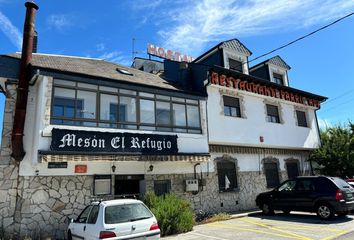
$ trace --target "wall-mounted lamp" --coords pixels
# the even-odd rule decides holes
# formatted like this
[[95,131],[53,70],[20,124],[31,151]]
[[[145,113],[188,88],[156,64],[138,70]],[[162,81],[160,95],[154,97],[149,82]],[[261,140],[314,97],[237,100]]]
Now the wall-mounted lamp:
[[113,173],[114,171],[115,173],[116,168],[115,164],[114,166],[113,164],[111,168]]
[[149,167],[149,172],[152,172],[154,168],[153,164],[152,166],[151,164]]

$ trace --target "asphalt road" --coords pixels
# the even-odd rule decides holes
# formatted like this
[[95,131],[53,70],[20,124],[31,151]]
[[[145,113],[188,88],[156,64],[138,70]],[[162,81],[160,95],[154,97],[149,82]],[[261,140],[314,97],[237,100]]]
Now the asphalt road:
[[330,221],[325,221],[321,220],[314,214],[293,212],[289,215],[279,213],[273,216],[264,216],[259,213],[250,214],[245,217],[233,219],[226,221],[217,222],[195,226],[193,232],[162,238],[168,240],[175,240],[179,239],[188,240],[196,240],[200,239],[207,240],[224,240],[245,239],[249,240],[254,239],[270,240],[287,239],[312,240],[330,240],[334,239],[343,240],[354,240],[354,214],[343,218],[336,217]]

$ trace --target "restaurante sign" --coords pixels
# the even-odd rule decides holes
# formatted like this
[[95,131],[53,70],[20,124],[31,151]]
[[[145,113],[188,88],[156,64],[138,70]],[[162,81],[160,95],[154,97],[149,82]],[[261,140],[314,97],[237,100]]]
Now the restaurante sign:
[[320,106],[320,102],[314,99],[308,98],[300,94],[285,90],[274,87],[265,86],[261,84],[256,83],[251,80],[243,80],[212,71],[211,71],[209,75],[209,81],[211,84],[218,85],[241,90],[250,92],[266,96],[282,99],[284,100],[302,104],[311,106],[319,108]]
[[149,154],[169,154],[178,152],[177,141],[177,135],[163,135],[147,134],[125,133],[98,132],[96,131],[83,131],[60,129],[54,129],[52,131],[52,135],[51,150],[58,151],[83,152],[121,152]]

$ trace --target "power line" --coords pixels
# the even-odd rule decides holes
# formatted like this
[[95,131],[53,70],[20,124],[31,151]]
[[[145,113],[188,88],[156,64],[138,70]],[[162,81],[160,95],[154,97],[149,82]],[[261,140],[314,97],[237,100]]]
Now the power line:
[[345,96],[354,91],[354,88],[350,90],[343,93],[344,94],[338,95],[338,96],[327,101],[321,104],[326,104],[334,101],[343,97],[344,96]]
[[297,42],[314,34],[337,23],[341,21],[346,18],[350,17],[350,16],[354,15],[354,12],[352,12],[340,18],[335,21],[320,28],[310,33],[296,39],[288,43],[270,51],[263,54],[253,59],[248,61],[248,63],[249,63],[263,57],[281,49],[282,49]]
[[346,104],[349,103],[354,100],[354,98],[352,98],[347,101],[337,105],[337,106],[332,107],[328,109],[326,109],[322,112],[321,113],[321,114],[326,113],[332,110],[337,109],[337,108]]

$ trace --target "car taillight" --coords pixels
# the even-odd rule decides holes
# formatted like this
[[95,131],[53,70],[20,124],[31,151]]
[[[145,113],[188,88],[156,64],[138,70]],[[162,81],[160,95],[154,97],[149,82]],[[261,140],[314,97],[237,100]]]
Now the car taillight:
[[155,222],[152,226],[151,224],[150,231],[154,230],[158,230],[159,228],[158,224],[156,223]]
[[339,201],[344,199],[343,196],[343,195],[342,191],[338,189],[336,192],[336,201]]
[[99,238],[100,239],[104,239],[109,238],[116,237],[116,234],[114,232],[108,231],[100,231]]

